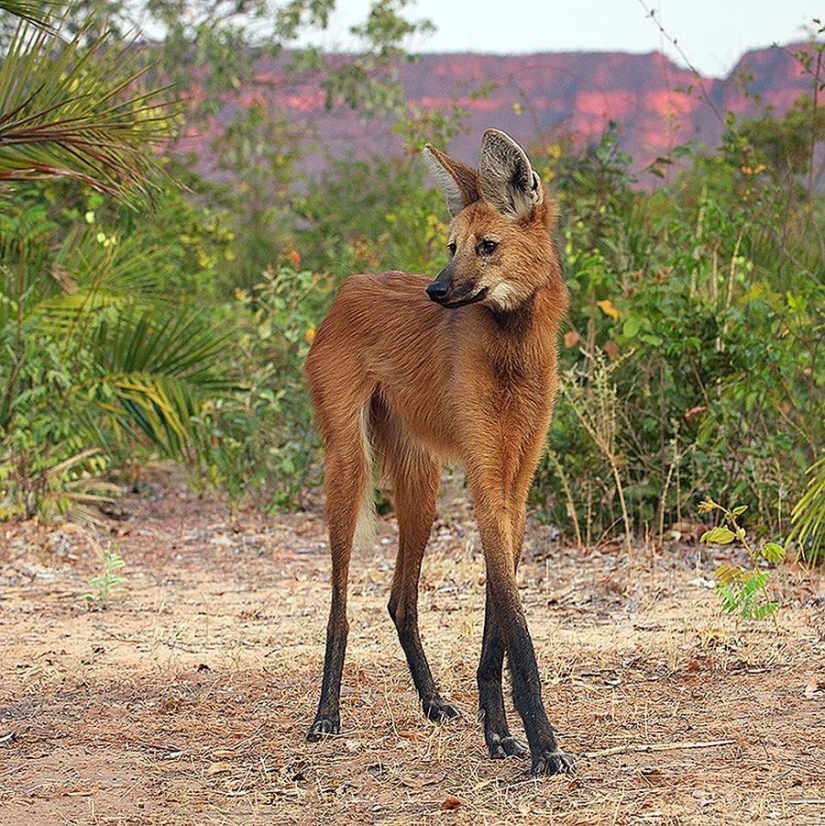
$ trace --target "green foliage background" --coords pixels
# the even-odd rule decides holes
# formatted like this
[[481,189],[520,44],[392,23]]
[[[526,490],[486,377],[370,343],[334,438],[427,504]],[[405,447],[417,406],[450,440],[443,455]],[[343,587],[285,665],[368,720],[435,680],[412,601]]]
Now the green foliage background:
[[[412,151],[402,158],[332,161],[317,180],[304,177],[301,164],[314,150],[311,136],[256,104],[236,104],[234,120],[215,133],[213,115],[250,78],[257,57],[279,53],[307,25],[325,25],[333,0],[198,2],[183,16],[178,5],[159,0],[141,9],[157,38],[150,48],[124,45],[136,8],[115,2],[69,5],[58,20],[45,4],[0,4],[28,22],[0,17],[6,59],[0,79],[0,519],[72,511],[89,519],[113,491],[111,483],[159,456],[186,462],[196,482],[213,484],[262,507],[297,507],[307,486],[320,481],[317,446],[301,372],[303,359],[337,285],[351,271],[395,269],[436,273],[443,265],[447,215],[414,150],[426,139],[445,146],[463,125],[463,111],[419,112],[406,105],[398,80],[406,40],[429,25],[407,20],[406,0],[378,0],[357,32],[362,53],[332,66],[313,50],[294,53],[294,72],[315,72],[331,106],[354,106],[365,116],[392,116]],[[679,164],[654,190],[639,188],[613,128],[584,152],[559,137],[528,149],[561,206],[560,240],[573,301],[562,349],[564,385],[533,496],[538,512],[585,543],[625,533],[661,537],[672,524],[695,518],[702,497],[751,503],[749,527],[778,537],[795,536],[813,556],[823,546],[823,340],[825,213],[820,175],[825,124],[822,25],[799,60],[812,89],[787,115],[726,122],[722,147],[709,153],[683,146],[651,171]],[[209,123],[218,168],[206,176],[179,137]]]

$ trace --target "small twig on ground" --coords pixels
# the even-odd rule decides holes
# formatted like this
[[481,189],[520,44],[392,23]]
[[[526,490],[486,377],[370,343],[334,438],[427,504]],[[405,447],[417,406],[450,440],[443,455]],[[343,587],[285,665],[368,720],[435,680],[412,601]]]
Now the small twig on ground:
[[736,740],[721,740],[698,742],[686,742],[655,744],[628,744],[591,752],[585,752],[581,756],[588,758],[595,758],[630,752],[640,752],[638,753],[703,748],[710,748],[736,744]]

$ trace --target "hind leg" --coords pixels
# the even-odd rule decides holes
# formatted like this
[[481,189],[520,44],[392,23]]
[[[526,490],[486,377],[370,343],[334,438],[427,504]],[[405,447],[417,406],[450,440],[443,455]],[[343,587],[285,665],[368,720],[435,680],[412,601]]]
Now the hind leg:
[[331,574],[332,596],[327,630],[325,660],[320,700],[315,719],[307,735],[307,740],[316,741],[340,732],[340,690],[349,626],[347,616],[347,586],[351,551],[360,509],[365,492],[371,494],[371,470],[364,448],[363,433],[357,429],[351,429],[347,439],[339,431],[335,445],[327,445],[325,465],[328,527],[331,557]]
[[440,464],[428,454],[410,445],[397,443],[385,444],[387,472],[394,485],[394,501],[399,530],[399,546],[388,609],[394,624],[425,714],[429,719],[441,721],[459,716],[458,710],[440,696],[422,645],[418,622],[418,588],[422,559],[435,515],[435,505],[440,475]]

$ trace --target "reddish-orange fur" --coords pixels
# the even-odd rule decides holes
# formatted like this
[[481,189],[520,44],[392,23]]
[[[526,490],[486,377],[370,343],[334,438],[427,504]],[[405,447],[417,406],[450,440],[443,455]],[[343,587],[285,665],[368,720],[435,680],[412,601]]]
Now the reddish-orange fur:
[[501,680],[503,654],[509,654],[515,701],[525,726],[535,773],[570,769],[572,761],[558,749],[542,704],[535,657],[517,592],[515,575],[523,537],[528,490],[543,446],[557,385],[557,339],[568,300],[552,235],[556,212],[522,150],[505,134],[491,130],[484,134],[479,172],[429,147],[430,158],[444,186],[453,220],[450,231],[451,260],[436,281],[403,273],[352,276],[343,284],[314,341],[305,366],[325,450],[327,504],[332,560],[332,598],[321,700],[309,740],[340,731],[338,699],[347,633],[346,594],[349,561],[359,519],[363,521],[372,493],[372,461],[380,463],[391,486],[399,527],[399,548],[389,607],[426,714],[436,720],[459,714],[437,691],[418,633],[417,592],[421,561],[434,516],[441,461],[454,458],[465,467],[484,549],[487,572],[487,602],[484,639],[477,681],[490,756],[501,757],[526,750],[509,732],[504,714]]

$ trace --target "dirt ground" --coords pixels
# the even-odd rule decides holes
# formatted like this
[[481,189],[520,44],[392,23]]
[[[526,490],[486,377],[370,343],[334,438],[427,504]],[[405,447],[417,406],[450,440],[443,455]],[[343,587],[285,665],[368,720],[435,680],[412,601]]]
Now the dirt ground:
[[[483,559],[469,508],[459,497],[444,504],[422,575],[422,635],[443,693],[466,712],[465,718],[440,727],[423,719],[386,607],[395,547],[395,523],[384,519],[373,551],[355,555],[351,583],[351,627],[342,703],[342,735],[316,745],[304,741],[318,699],[328,598],[328,562],[321,511],[265,518],[229,512],[219,500],[197,497],[166,472],[155,472],[152,492],[125,498],[126,518],[93,531],[66,524],[0,524],[0,823],[10,826],[65,824],[468,824],[531,823],[590,824],[825,824],[825,587],[819,576],[788,565],[772,575],[784,603],[777,630],[772,623],[740,623],[718,614],[711,573],[722,558],[685,541],[638,549],[630,560],[618,547],[582,550],[561,546],[549,528],[531,524],[520,575],[523,599],[539,659],[546,705],[565,749],[579,756],[576,776],[534,779],[527,760],[490,761],[476,717],[475,673],[483,615]],[[102,568],[101,547],[121,553],[125,583],[102,609],[83,597]]]

